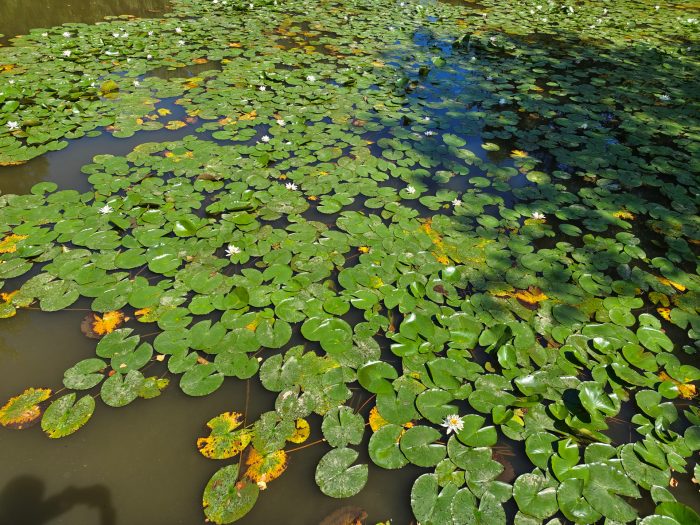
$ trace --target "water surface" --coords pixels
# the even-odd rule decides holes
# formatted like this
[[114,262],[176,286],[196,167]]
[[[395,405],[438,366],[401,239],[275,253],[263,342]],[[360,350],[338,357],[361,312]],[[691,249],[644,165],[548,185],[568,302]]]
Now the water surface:
[[138,17],[154,17],[166,12],[169,0],[73,0],[68,3],[63,0],[3,0],[0,6],[0,36],[0,43],[6,43],[9,38],[19,35],[26,34],[33,28],[48,28],[70,22],[94,23],[108,16],[132,15]]

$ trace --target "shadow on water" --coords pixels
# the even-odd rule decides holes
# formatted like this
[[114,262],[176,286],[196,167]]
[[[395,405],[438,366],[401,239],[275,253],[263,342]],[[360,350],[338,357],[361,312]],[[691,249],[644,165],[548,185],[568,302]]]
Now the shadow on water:
[[99,518],[93,522],[97,525],[116,525],[116,512],[111,500],[110,491],[103,485],[96,485],[84,487],[77,487],[71,486],[55,494],[46,495],[46,485],[39,479],[29,475],[23,475],[15,478],[6,484],[0,493],[0,525],[42,525],[50,522],[77,506],[84,506],[95,509]]

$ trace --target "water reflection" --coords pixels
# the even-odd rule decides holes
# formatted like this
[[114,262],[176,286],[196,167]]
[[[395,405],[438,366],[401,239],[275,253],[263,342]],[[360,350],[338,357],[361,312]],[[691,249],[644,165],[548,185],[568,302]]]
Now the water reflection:
[[23,475],[11,480],[0,493],[0,524],[15,525],[43,525],[67,513],[77,506],[86,506],[97,511],[99,518],[95,523],[101,525],[114,525],[116,521],[116,513],[112,504],[110,492],[104,485],[95,485],[84,487],[69,486],[60,492],[46,497],[46,485],[38,478],[27,475]]
[[63,0],[2,0],[0,23],[0,33],[5,36],[0,42],[7,43],[8,39],[14,36],[28,33],[31,28],[43,27],[48,28],[68,22],[74,22],[93,23],[102,19],[107,16],[130,15],[141,17],[151,17],[161,14],[166,11],[169,0],[112,0],[108,2],[101,0],[83,0],[67,3]]

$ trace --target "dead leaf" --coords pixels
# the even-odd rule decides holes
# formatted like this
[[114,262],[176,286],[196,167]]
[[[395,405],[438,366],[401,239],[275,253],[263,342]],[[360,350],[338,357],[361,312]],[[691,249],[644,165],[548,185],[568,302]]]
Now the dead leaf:
[[88,338],[98,339],[109,333],[113,332],[120,325],[127,320],[128,320],[121,311],[113,311],[102,314],[102,317],[94,313],[86,316],[81,324],[81,330]]
[[12,253],[16,252],[17,248],[17,244],[22,240],[23,240],[29,237],[26,235],[22,235],[10,234],[0,241],[0,254],[5,253]]

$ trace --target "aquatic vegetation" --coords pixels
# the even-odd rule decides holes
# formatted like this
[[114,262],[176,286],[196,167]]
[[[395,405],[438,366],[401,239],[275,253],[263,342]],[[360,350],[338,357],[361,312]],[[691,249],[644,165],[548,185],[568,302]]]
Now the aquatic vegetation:
[[[691,361],[699,348],[700,314],[697,125],[698,66],[695,20],[677,5],[658,9],[646,2],[554,4],[525,1],[456,5],[378,0],[258,2],[176,0],[171,13],[155,20],[118,20],[33,31],[0,51],[0,164],[18,164],[84,136],[109,133],[118,138],[157,129],[189,131],[179,140],[142,143],[125,156],[98,155],[83,169],[92,191],[82,193],[47,182],[36,184],[28,195],[0,195],[0,318],[31,306],[57,312],[81,300],[91,302],[83,333],[98,339],[95,352],[64,372],[63,386],[74,391],[50,401],[40,424],[51,438],[68,436],[87,423],[96,407],[93,395],[114,408],[157,396],[167,386],[166,370],[187,396],[208,396],[226,381],[257,379],[278,398],[256,421],[246,421],[243,405],[211,419],[196,446],[205,457],[226,461],[204,488],[203,512],[215,524],[242,519],[293,462],[288,453],[306,440],[316,419],[328,450],[318,463],[314,478],[323,494],[340,499],[359,493],[372,473],[357,451],[365,444],[372,464],[390,470],[411,464],[423,469],[406,498],[420,523],[589,523],[687,524],[700,522],[694,510],[675,499],[676,473],[698,473],[700,410],[695,402],[700,371]],[[30,388],[0,409],[0,425],[17,426],[38,419],[52,391]],[[506,440],[522,443],[529,465],[504,481],[505,464],[494,448]],[[656,514],[640,517],[634,499],[653,500]],[[353,409],[353,389],[366,393],[363,407]],[[177,73],[196,64],[197,76]],[[505,502],[518,508],[507,516]]]

